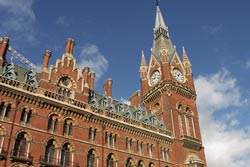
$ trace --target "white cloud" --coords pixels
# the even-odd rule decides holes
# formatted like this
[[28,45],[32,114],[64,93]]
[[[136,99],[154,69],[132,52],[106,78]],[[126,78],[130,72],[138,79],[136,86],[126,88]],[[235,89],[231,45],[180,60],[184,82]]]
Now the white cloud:
[[[208,166],[215,167],[221,167],[225,166],[230,167],[242,167],[249,166],[250,160],[249,158],[250,154],[250,132],[246,128],[238,129],[233,128],[233,126],[236,126],[239,122],[234,114],[226,114],[225,110],[229,110],[233,107],[239,107],[242,103],[241,95],[235,78],[232,77],[228,70],[222,68],[222,70],[214,74],[207,76],[200,76],[195,79],[195,83],[198,97],[197,102],[200,115],[200,121],[205,149]],[[225,114],[227,119],[231,120],[230,124],[227,124],[227,120],[218,119],[218,114]]]
[[99,49],[96,45],[90,44],[91,45],[87,45],[83,47],[82,48],[80,54],[80,58],[77,59],[81,61],[78,63],[77,64],[79,68],[87,67],[91,67],[90,68],[91,71],[96,73],[96,82],[107,70],[108,66],[108,62],[104,56],[99,50]]
[[223,25],[221,24],[217,25],[204,25],[203,24],[202,29],[212,35],[216,34],[220,32],[222,32],[223,28]]
[[246,60],[245,68],[248,69],[250,68],[250,60],[248,60],[247,62]]
[[11,33],[15,38],[25,38],[25,40],[32,41],[34,40],[34,25],[36,18],[33,10],[32,7],[34,0],[0,0],[0,6],[1,14],[0,18],[1,20],[0,25],[1,33],[4,33],[4,35],[8,35],[8,37]]
[[57,18],[56,23],[56,24],[61,25],[63,25],[68,26],[69,24],[67,18],[66,20],[66,16],[61,16]]
[[235,119],[234,119],[232,121],[231,119],[230,125],[233,126],[231,127],[236,126],[240,124],[239,120]]
[[130,105],[130,100],[122,98],[121,99],[120,101],[125,104]]

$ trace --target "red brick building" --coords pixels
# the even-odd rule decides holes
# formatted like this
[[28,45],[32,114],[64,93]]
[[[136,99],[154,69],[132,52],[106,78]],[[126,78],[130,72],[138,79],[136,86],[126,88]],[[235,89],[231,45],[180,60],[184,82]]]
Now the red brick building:
[[183,47],[182,61],[171,42],[168,30],[161,13],[159,6],[157,7],[152,53],[148,65],[142,52],[142,56],[140,70],[141,90],[134,93],[130,98],[130,106],[112,98],[112,80],[108,79],[104,84],[103,94],[95,91],[94,84],[95,74],[86,66],[82,71],[77,67],[73,52],[75,42],[71,39],[67,39],[65,51],[61,58],[57,60],[55,64],[48,67],[51,52],[47,50],[43,56],[42,71],[38,73],[18,66],[6,60],[6,56],[9,51],[9,38],[3,38],[0,43],[0,166],[17,167],[30,166],[63,167],[133,167],[206,167],[204,148],[202,144],[198,113],[196,106],[196,94],[193,81],[191,64]]

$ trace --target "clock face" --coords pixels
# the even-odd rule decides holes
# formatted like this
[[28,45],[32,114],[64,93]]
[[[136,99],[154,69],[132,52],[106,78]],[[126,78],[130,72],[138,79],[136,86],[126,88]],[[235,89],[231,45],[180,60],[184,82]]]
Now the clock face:
[[185,79],[182,73],[177,69],[173,69],[173,75],[176,80],[181,83],[184,83],[185,81]]
[[160,72],[157,70],[156,72],[155,70],[151,76],[150,82],[153,87],[155,85],[159,82],[160,78]]

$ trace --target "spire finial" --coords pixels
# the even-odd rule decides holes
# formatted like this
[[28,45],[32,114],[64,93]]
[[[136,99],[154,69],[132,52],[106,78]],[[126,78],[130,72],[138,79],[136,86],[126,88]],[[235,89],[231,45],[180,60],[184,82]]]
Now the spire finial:
[[189,63],[190,65],[190,62],[187,54],[185,50],[184,46],[182,47],[183,51],[183,60],[181,61]]
[[159,6],[159,0],[156,0],[156,5]]
[[144,54],[144,51],[142,49],[141,62],[141,66],[147,66],[146,61]]

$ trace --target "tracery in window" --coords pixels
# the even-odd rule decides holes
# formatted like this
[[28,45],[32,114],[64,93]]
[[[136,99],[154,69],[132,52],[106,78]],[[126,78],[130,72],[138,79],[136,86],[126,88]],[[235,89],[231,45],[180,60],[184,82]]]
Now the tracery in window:
[[58,82],[57,87],[57,92],[58,94],[72,98],[73,98],[74,94],[73,93],[73,84],[71,80],[68,76],[63,76],[63,78],[62,76]]

